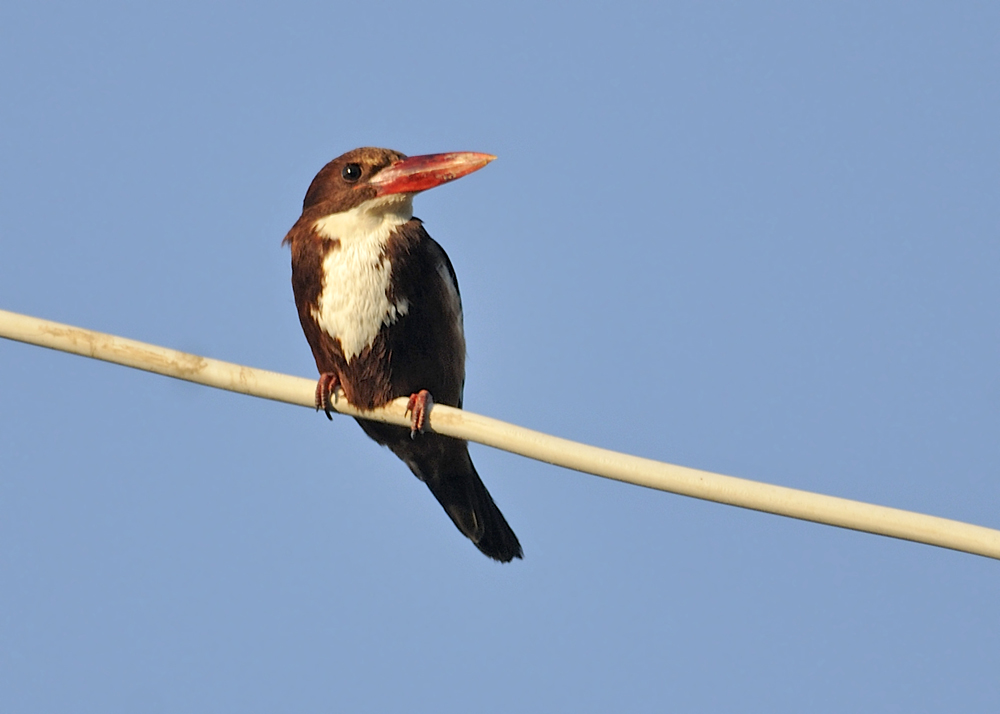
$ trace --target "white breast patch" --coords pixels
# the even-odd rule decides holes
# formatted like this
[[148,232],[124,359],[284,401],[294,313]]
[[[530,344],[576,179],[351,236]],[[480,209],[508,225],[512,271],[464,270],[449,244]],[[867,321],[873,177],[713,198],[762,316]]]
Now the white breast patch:
[[394,195],[369,201],[354,209],[322,218],[315,223],[316,233],[325,238],[339,241],[339,246],[329,250],[323,262],[323,286],[317,306],[312,310],[312,315],[322,330],[340,342],[345,358],[349,362],[371,345],[383,325],[390,325],[409,311],[406,299],[391,303],[387,296],[392,267],[383,250],[393,230],[412,218],[412,201],[410,197]]

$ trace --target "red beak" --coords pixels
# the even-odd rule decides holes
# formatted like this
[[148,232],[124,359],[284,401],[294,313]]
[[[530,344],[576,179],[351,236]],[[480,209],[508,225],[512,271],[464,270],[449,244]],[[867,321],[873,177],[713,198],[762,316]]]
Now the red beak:
[[456,179],[476,171],[495,159],[494,155],[471,152],[453,152],[409,157],[397,162],[377,173],[369,183],[377,188],[377,196],[402,193],[417,193]]

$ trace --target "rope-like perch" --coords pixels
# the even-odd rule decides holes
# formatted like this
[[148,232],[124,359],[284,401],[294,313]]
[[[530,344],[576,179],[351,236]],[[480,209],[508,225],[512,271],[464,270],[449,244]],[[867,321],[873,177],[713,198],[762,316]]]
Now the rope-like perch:
[[[1000,559],[1000,531],[947,519],[766,484],[636,457],[566,440],[447,406],[435,405],[429,415],[428,429],[442,434],[473,441],[578,471],[687,496],[845,528],[908,540]],[[136,341],[0,310],[0,337],[94,358],[209,386],[313,408],[316,381],[215,360]],[[341,398],[334,405],[337,412],[407,426],[406,398],[400,398],[379,410],[361,413]]]

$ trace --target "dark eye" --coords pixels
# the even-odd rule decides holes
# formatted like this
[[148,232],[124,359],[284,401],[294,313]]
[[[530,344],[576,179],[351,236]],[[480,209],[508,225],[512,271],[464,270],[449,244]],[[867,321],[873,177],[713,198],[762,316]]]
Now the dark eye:
[[351,163],[344,166],[342,170],[342,176],[344,180],[353,183],[360,179],[362,172],[360,165],[356,163]]

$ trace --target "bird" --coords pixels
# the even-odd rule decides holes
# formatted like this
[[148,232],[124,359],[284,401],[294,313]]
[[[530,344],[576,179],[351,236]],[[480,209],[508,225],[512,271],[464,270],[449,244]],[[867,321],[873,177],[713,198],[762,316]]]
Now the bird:
[[461,298],[455,271],[444,249],[428,235],[421,220],[413,216],[413,197],[418,193],[477,171],[497,157],[486,153],[458,152],[412,156],[384,148],[363,147],[348,152],[326,164],[313,179],[303,201],[302,214],[282,241],[291,248],[292,286],[298,317],[320,374],[316,390],[316,407],[329,417],[338,386],[349,403],[362,410],[373,410],[399,397],[408,397],[409,428],[362,419],[356,421],[370,438],[391,450],[426,485],[460,531],[485,555],[501,563],[524,557],[521,544],[475,470],[466,442],[423,430],[434,402],[462,408],[466,351]]

